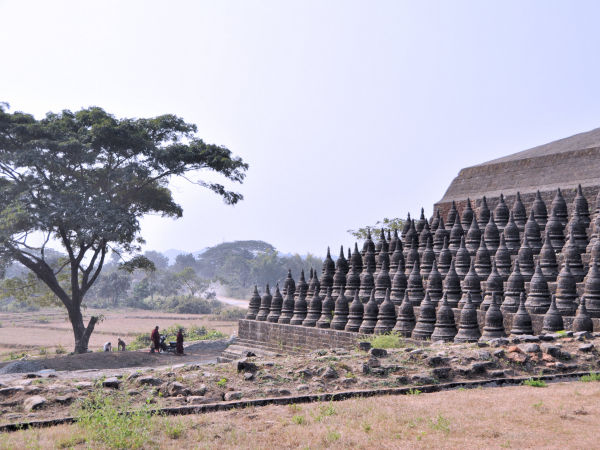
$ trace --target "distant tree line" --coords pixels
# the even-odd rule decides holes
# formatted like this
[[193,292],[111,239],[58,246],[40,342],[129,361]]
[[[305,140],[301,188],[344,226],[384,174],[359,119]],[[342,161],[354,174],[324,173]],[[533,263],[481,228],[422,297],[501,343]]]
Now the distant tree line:
[[[157,251],[145,251],[144,256],[153,263],[153,267],[127,269],[116,255],[106,263],[104,269],[86,296],[85,305],[90,306],[115,308],[123,306],[183,313],[229,313],[216,298],[216,289],[226,295],[237,298],[248,298],[254,284],[262,286],[284,281],[289,268],[296,279],[302,269],[307,275],[311,268],[321,272],[322,260],[312,255],[282,255],[269,243],[252,240],[244,241],[226,242],[207,249],[199,255],[179,254],[171,264],[168,257]],[[56,299],[35,281],[35,275],[19,264],[12,264],[4,274],[1,304],[4,308],[22,309],[24,304],[32,308],[41,305],[56,304]],[[59,265],[65,256],[56,251],[52,254],[53,264]]]

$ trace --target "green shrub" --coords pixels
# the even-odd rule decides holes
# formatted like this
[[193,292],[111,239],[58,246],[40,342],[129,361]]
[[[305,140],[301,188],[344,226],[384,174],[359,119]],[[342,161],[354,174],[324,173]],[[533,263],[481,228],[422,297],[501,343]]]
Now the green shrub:
[[89,438],[109,448],[121,449],[126,448],[145,448],[150,441],[151,434],[153,426],[149,411],[146,407],[136,411],[127,411],[131,406],[126,396],[122,394],[107,395],[99,389],[78,403],[76,411],[77,424],[84,430]]
[[55,350],[56,355],[65,354],[67,353],[66,349],[61,345],[58,345]]
[[580,378],[580,381],[585,382],[600,381],[600,373],[589,372],[591,373],[589,375],[585,375]]
[[402,348],[406,346],[406,344],[403,336],[397,332],[385,333],[387,334],[374,335],[362,340],[370,343],[373,348],[387,349],[398,348]]
[[535,387],[547,387],[547,383],[542,380],[530,378],[530,379],[524,381],[523,384],[528,386]]

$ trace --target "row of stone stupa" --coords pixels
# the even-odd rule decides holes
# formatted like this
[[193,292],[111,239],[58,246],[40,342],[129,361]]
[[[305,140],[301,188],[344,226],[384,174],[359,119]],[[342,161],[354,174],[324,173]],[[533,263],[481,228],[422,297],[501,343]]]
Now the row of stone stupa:
[[[246,319],[310,327],[327,328],[369,334],[374,333],[379,334],[393,332],[415,339],[438,341],[471,342],[507,337],[502,309],[498,304],[497,297],[493,294],[489,307],[485,312],[482,327],[480,327],[476,307],[469,292],[459,315],[458,323],[445,293],[437,308],[427,293],[419,307],[418,319],[415,315],[415,307],[406,292],[400,305],[396,306],[391,300],[389,288],[382,303],[378,304],[372,289],[369,301],[364,305],[356,291],[351,303],[342,291],[334,301],[329,287],[326,296],[322,299],[317,290],[308,303],[305,296],[301,294],[295,301],[291,291],[283,298],[277,286],[274,297],[269,294],[268,287],[261,299],[256,289]],[[512,335],[534,335],[532,320],[525,304],[525,294],[522,293],[508,333]],[[543,316],[542,333],[554,333],[565,329],[563,319],[556,305],[556,300],[553,296],[550,306]],[[593,332],[593,322],[587,311],[584,299],[579,306],[572,325],[572,331]]]
[[[399,306],[406,292],[413,305],[419,306],[427,291],[434,305],[446,294],[450,307],[462,306],[467,296],[471,295],[475,307],[487,308],[493,296],[497,296],[499,305],[504,311],[516,312],[521,293],[526,294],[525,305],[531,313],[545,314],[552,303],[548,282],[557,280],[557,308],[562,315],[573,315],[579,303],[576,283],[583,281],[588,269],[580,255],[590,248],[591,271],[586,280],[584,292],[592,316],[600,316],[600,280],[595,262],[600,253],[600,242],[593,233],[589,246],[583,216],[589,218],[587,203],[579,187],[570,221],[562,194],[558,191],[554,201],[550,217],[541,227],[534,216],[543,217],[544,203],[539,194],[521,234],[514,219],[515,213],[521,210],[522,203],[518,194],[501,234],[495,223],[494,214],[502,211],[503,198],[494,213],[490,213],[485,231],[479,235],[479,245],[474,249],[475,235],[478,230],[477,213],[470,210],[470,201],[461,215],[454,207],[449,211],[447,223],[454,222],[449,232],[438,214],[428,223],[422,212],[420,221],[408,220],[401,240],[397,232],[387,238],[382,230],[378,242],[374,243],[369,233],[360,254],[356,245],[346,260],[342,249],[335,264],[328,249],[320,280],[312,270],[308,284],[301,273],[297,292],[290,272],[283,288],[284,295],[290,290],[295,293],[294,298],[313,296],[315,292],[326,293],[330,287],[335,300],[343,289],[349,299],[357,292],[362,303],[366,303],[373,290],[375,299],[379,304],[383,302],[386,290],[390,289],[392,302]],[[566,244],[560,246],[558,258],[552,229],[563,231],[563,221],[569,224]],[[535,241],[543,227],[546,237],[538,248],[529,244],[529,237]],[[432,242],[442,234],[444,241],[440,250],[437,254]],[[471,218],[471,226],[465,234],[462,225],[466,216]],[[485,216],[487,206],[484,198],[478,216]],[[453,252],[450,246],[449,237],[455,243],[459,235],[461,240]],[[518,242],[520,246],[509,249],[507,242]],[[530,281],[529,290],[525,292],[525,283]],[[481,288],[481,281],[485,281],[485,292]],[[525,215],[524,209],[516,217]],[[559,272],[559,259],[563,266]],[[466,244],[468,240],[471,245],[470,250]]]

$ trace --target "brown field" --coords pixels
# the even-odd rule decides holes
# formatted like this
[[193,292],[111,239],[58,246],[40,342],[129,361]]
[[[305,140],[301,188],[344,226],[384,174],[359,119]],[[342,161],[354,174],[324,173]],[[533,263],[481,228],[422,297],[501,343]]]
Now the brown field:
[[[66,310],[56,309],[47,309],[34,312],[14,313],[0,312],[0,360],[6,359],[11,352],[27,352],[33,356],[45,351],[49,353],[54,353],[57,347],[61,346],[68,351],[72,351],[74,340],[70,323],[67,319]],[[237,330],[237,320],[228,322],[209,320],[210,315],[177,314],[154,311],[128,309],[116,310],[102,310],[88,309],[84,312],[86,318],[94,314],[100,314],[104,315],[104,320],[97,325],[90,339],[90,350],[100,349],[106,341],[111,341],[114,347],[119,336],[127,342],[131,341],[137,333],[149,333],[157,324],[161,329],[177,324],[185,326],[204,326],[218,330],[230,335]]]
[[[521,448],[596,448],[598,427],[597,418],[600,413],[600,385],[596,383],[569,382],[552,384],[545,388],[525,386],[451,391],[429,394],[349,400],[335,403],[264,407],[191,416],[152,419],[143,448],[381,448]],[[24,431],[0,436],[0,448],[103,448],[76,424],[45,429]]]

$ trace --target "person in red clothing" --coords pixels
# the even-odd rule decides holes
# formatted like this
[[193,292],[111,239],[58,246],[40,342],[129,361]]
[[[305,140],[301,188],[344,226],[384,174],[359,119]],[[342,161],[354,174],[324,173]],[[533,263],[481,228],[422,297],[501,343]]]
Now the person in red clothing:
[[184,354],[183,342],[184,342],[183,330],[184,329],[180,328],[177,335],[176,340],[176,352],[179,356]]
[[154,352],[154,350],[158,351],[160,354],[160,339],[159,328],[157,325],[153,331],[152,331],[151,335],[151,339],[152,343],[151,352]]

